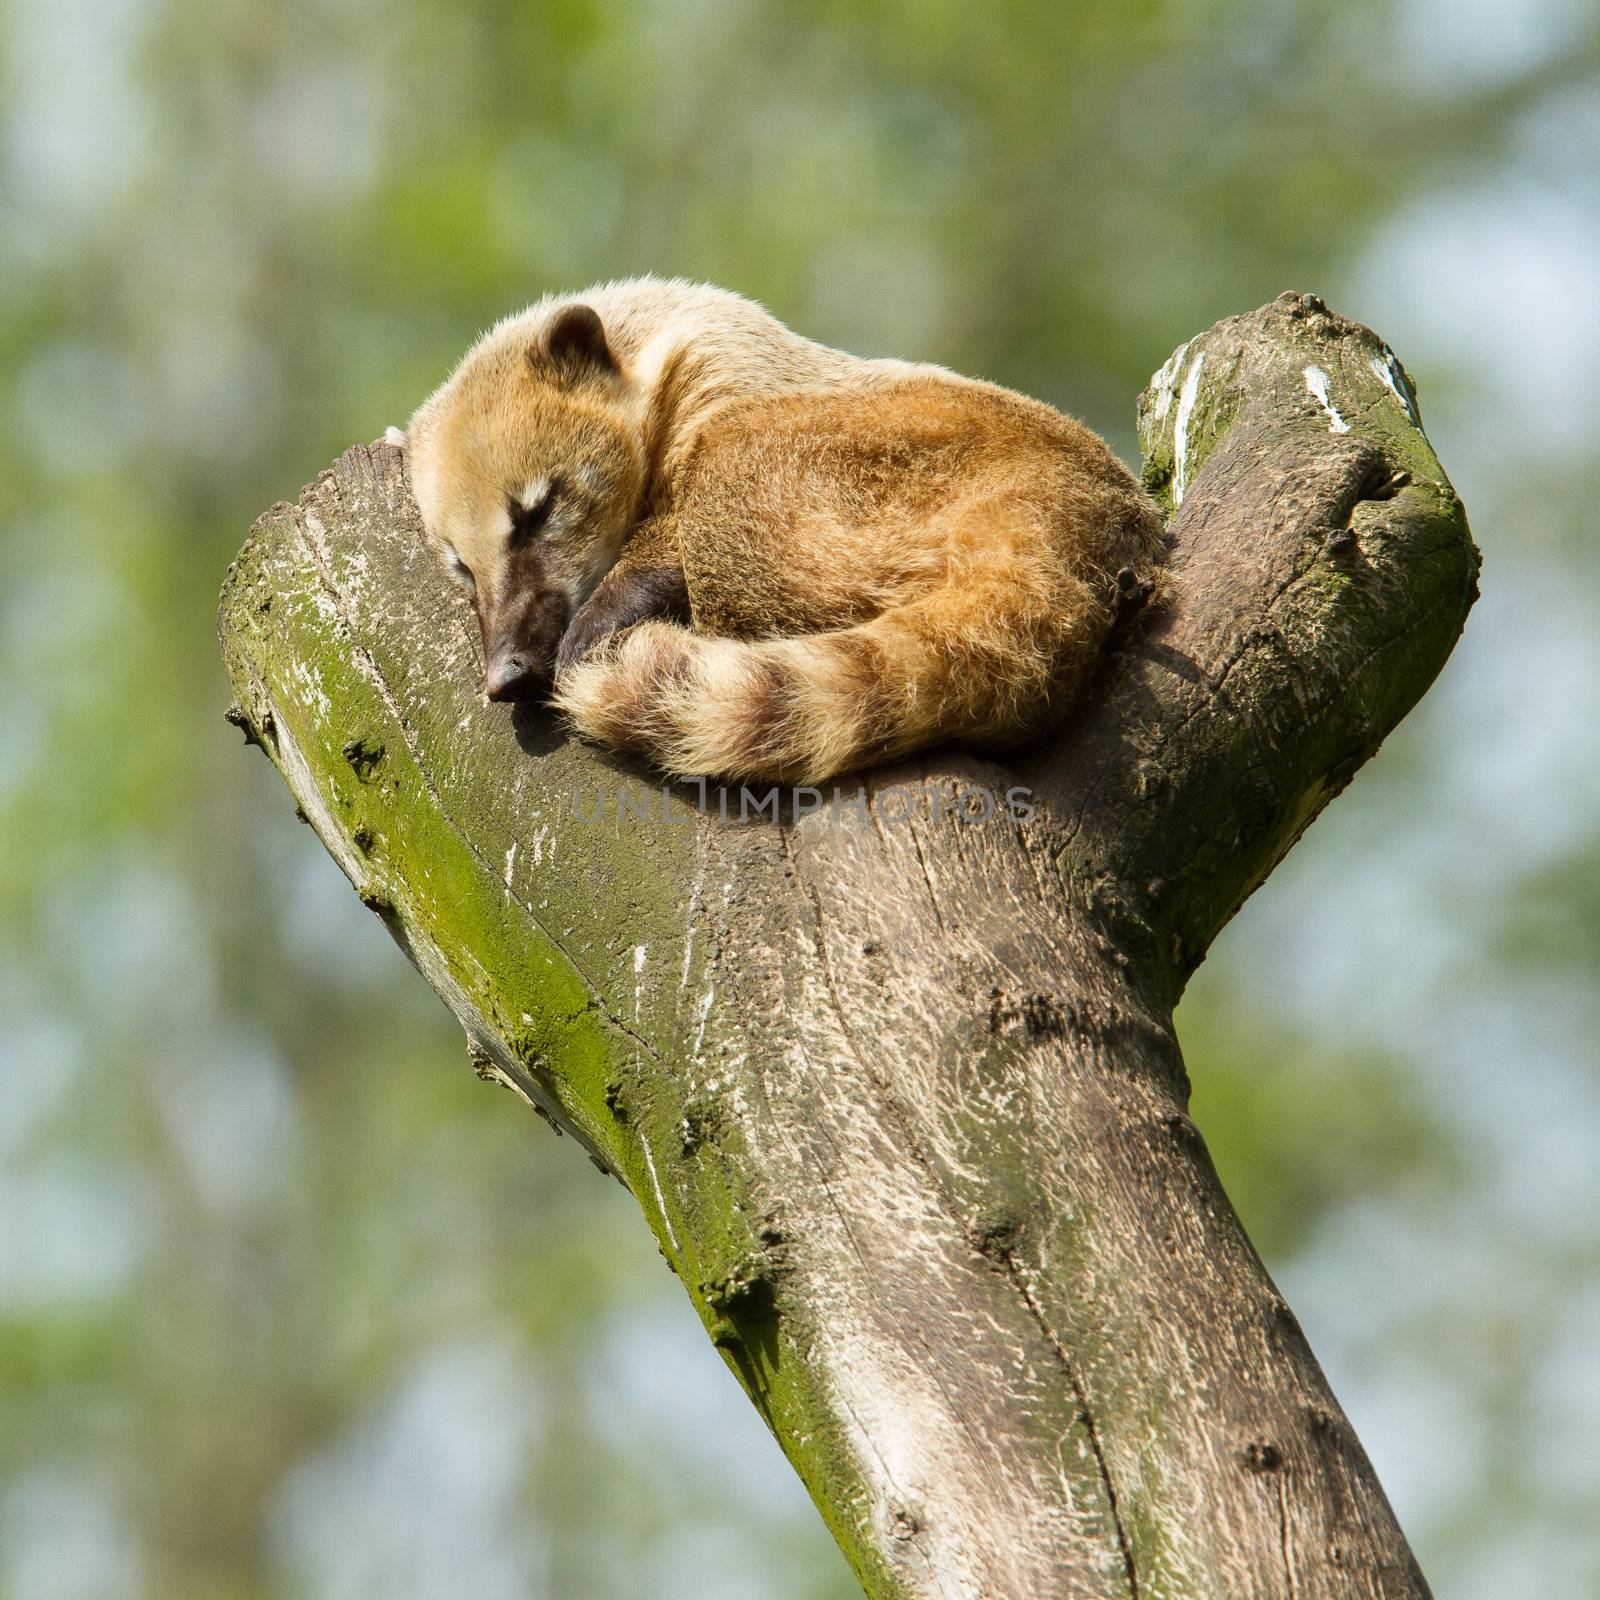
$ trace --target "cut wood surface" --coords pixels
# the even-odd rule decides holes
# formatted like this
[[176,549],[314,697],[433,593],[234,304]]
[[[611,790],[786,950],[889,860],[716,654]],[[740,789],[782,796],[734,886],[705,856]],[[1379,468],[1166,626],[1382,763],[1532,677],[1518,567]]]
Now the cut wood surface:
[[423,544],[399,449],[360,446],[258,523],[223,589],[221,627],[240,720],[276,764],[326,847],[464,1025],[478,1070],[511,1085],[629,1187],[708,1330],[788,1454],[870,1596],[1043,1600],[1047,1597],[1416,1597],[1428,1590],[1370,1466],[1290,1311],[1240,1228],[1193,1122],[1171,1010],[1216,933],[1427,687],[1446,659],[1474,596],[1477,559],[1462,509],[1422,431],[1411,382],[1385,343],[1307,296],[1220,323],[1173,353],[1138,403],[1146,482],[1172,513],[1169,591],[1128,621],[1089,700],[1056,736],[1003,764],[946,750],[842,784],[840,796],[677,787],[568,738],[542,711],[486,703],[472,612]]

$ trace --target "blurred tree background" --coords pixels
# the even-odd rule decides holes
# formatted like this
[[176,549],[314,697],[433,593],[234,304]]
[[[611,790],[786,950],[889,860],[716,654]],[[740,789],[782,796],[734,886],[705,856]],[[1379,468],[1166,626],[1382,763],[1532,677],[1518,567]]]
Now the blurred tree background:
[[1600,576],[1594,374],[1600,367],[1600,15],[1590,0],[1135,0],[1122,4],[575,0],[5,0],[0,21],[0,1571],[5,1600],[444,1599],[838,1600],[857,1591],[781,1457],[715,1355],[625,1194],[466,1068],[459,1033],[303,828],[275,774],[228,729],[212,619],[219,580],[254,514],[411,409],[487,322],[550,289],[644,271],[708,278],[753,294],[802,331],[863,353],[928,358],[1041,394],[1132,449],[1133,397],[1176,342],[1287,287],[1313,290],[1388,336],[1419,378],[1426,420],[1485,549],[1484,597],[1441,684],[1224,937],[1180,1014],[1201,1122],[1229,1187],[1365,1441],[1442,1600],[1600,1592],[1600,825]]

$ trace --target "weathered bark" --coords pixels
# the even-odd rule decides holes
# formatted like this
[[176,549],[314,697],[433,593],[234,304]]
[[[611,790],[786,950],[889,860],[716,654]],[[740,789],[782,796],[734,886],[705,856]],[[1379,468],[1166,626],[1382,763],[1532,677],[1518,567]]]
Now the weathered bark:
[[[869,805],[739,824],[684,790],[636,815],[650,778],[566,739],[541,715],[485,704],[469,612],[422,548],[398,450],[360,447],[258,525],[224,589],[221,629],[242,719],[273,758],[328,849],[465,1025],[479,1068],[516,1088],[628,1185],[716,1342],[794,1463],[872,1597],[1424,1596],[1427,1588],[1366,1459],[1289,1311],[1240,1228],[1191,1119],[1171,1008],[1219,928],[1423,691],[1446,659],[1473,596],[1477,559],[1461,508],[1420,429],[1410,385],[1388,347],[1307,297],[1288,296],[1194,339],[1170,359],[1139,404],[1147,483],[1174,508],[1171,591],[1128,627],[1090,703],[1058,737],[1002,766],[945,752],[868,779]],[[1011,788],[1031,790],[1032,816],[1007,815]],[[996,817],[966,822],[987,791],[1001,797]]]

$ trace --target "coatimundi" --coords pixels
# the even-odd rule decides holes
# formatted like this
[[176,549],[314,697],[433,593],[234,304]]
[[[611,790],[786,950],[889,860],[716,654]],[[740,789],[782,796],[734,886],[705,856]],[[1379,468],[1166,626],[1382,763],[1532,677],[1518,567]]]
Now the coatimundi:
[[1016,743],[1050,726],[1084,685],[1113,620],[1121,584],[1147,585],[1161,556],[1164,530],[1155,506],[1097,436],[1043,403],[935,366],[855,357],[797,336],[752,301],[712,287],[643,277],[549,298],[493,327],[413,417],[405,437],[413,489],[429,536],[476,603],[490,700],[547,696],[585,736],[644,755],[673,775],[814,783],[945,740],[990,747]]

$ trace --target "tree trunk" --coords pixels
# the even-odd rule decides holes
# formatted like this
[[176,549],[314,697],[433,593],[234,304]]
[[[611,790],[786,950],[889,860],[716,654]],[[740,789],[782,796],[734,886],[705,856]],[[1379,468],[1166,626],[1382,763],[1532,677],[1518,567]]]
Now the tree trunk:
[[1411,384],[1387,345],[1308,297],[1290,295],[1189,341],[1139,401],[1146,482],[1173,512],[1171,586],[1126,627],[1089,702],[1054,739],[1002,765],[941,750],[814,805],[806,790],[741,820],[738,792],[676,788],[562,736],[543,713],[486,704],[470,611],[422,544],[398,449],[360,446],[257,525],[222,594],[222,639],[243,722],[278,766],[326,847],[465,1026],[478,1068],[515,1088],[630,1188],[710,1333],[788,1454],[871,1597],[1062,1598],[1422,1596],[1428,1589],[1369,1464],[1289,1310],[1241,1229],[1192,1120],[1171,1010],[1214,935],[1436,676],[1474,597],[1477,560],[1463,512],[1420,428]]

